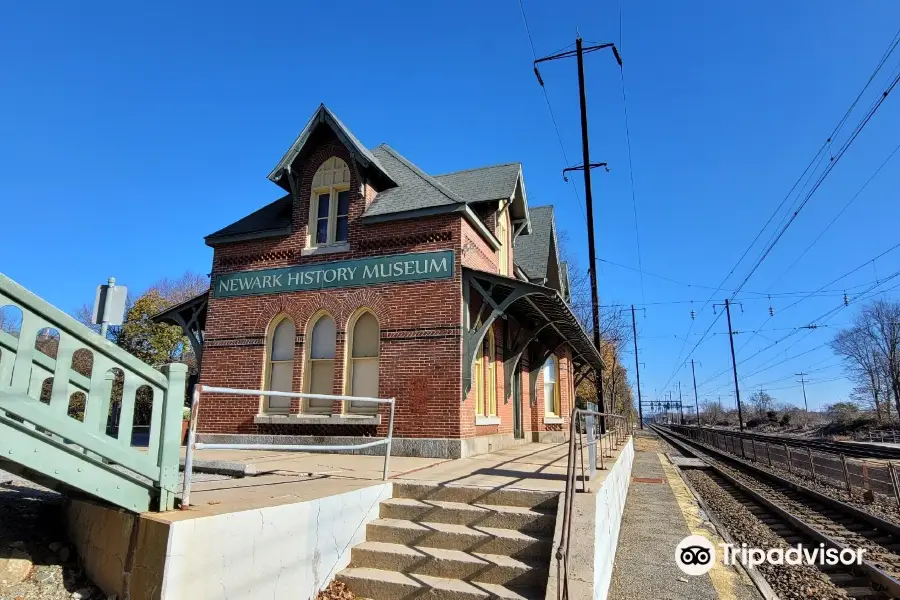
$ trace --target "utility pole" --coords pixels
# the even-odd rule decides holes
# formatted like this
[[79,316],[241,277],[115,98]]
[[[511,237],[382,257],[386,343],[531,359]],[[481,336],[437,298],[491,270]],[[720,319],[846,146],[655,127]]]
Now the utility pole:
[[730,304],[728,299],[726,299],[724,305],[725,303],[729,333],[729,338],[733,367],[734,382],[736,401],[738,411],[739,423],[739,427],[740,431],[743,431],[744,427],[739,391],[739,386],[736,365],[735,353],[733,341],[733,333],[730,312]]
[[[576,49],[558,53],[534,61],[534,71],[540,85],[544,86],[543,80],[537,67],[538,63],[570,57],[574,54],[577,58],[583,160],[581,168],[584,173],[584,180],[588,234],[589,269],[591,292],[593,339],[594,345],[602,360],[602,352],[600,336],[599,303],[596,268],[596,259],[594,235],[593,204],[591,181],[591,167],[604,165],[594,165],[590,162],[585,84],[584,77],[583,55],[588,52],[611,48],[620,67],[622,66],[621,58],[614,44],[608,43],[584,47],[582,39],[579,34],[576,38]],[[598,406],[599,412],[605,412],[605,405],[603,396],[602,365],[595,372]],[[601,434],[606,433],[606,422],[603,416],[599,418]]]
[[639,413],[640,428],[643,429],[643,422],[641,398],[640,375],[638,357],[638,348],[636,328],[635,311],[633,303],[631,306],[631,310],[633,329],[633,338],[635,354],[635,362],[637,385],[637,389]]
[[695,370],[695,363],[694,359],[691,359],[693,386],[695,398],[695,406],[697,417],[697,427],[700,427],[699,403],[698,399],[696,379]]
[[805,425],[809,426],[808,425],[808,409],[807,398],[805,390],[805,380],[804,378],[807,373],[802,372],[794,374],[801,377],[800,381],[802,386],[803,392],[805,412]]
[[679,403],[678,401],[679,406],[680,418],[680,424],[684,426],[684,417],[682,401],[681,385],[679,380],[678,384],[679,398]]

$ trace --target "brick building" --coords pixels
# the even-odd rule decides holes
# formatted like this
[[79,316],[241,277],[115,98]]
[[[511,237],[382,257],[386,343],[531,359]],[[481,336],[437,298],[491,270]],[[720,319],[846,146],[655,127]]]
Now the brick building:
[[[520,163],[511,163],[430,176],[386,144],[368,150],[323,104],[268,177],[284,194],[277,200],[205,238],[214,250],[211,291],[157,316],[160,321],[182,325],[202,359],[199,382],[221,387],[396,398],[394,453],[401,455],[459,457],[500,449],[519,439],[545,441],[564,438],[578,377],[600,364],[601,358],[569,309],[566,264],[559,261],[552,206],[529,208]],[[197,424],[203,441],[247,441],[257,436],[286,435],[296,443],[352,441],[386,432],[386,405],[263,397],[205,395]]]

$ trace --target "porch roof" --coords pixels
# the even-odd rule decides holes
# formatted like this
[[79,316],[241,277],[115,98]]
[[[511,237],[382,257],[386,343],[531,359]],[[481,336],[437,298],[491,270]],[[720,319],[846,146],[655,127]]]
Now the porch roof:
[[464,267],[463,272],[465,280],[486,300],[482,312],[488,311],[493,318],[482,319],[482,314],[473,319],[472,332],[480,339],[476,332],[478,325],[488,325],[490,321],[510,315],[532,333],[532,340],[542,333],[542,338],[558,345],[565,344],[571,346],[575,362],[589,365],[595,369],[603,369],[602,357],[570,308],[557,290],[525,281]]

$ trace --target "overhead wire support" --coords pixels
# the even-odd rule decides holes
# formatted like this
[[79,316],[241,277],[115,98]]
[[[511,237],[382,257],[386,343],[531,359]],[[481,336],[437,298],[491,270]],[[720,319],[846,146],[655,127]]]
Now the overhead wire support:
[[[591,182],[591,165],[589,147],[586,96],[583,58],[584,54],[610,48],[621,69],[622,63],[621,56],[613,43],[598,44],[585,47],[581,36],[576,36],[576,50],[566,50],[541,58],[535,58],[533,64],[534,72],[540,86],[544,89],[544,82],[538,67],[540,63],[572,57],[577,57],[580,114],[581,120],[582,153],[583,157],[581,170],[584,174],[584,180],[588,244],[592,315],[593,340],[596,351],[602,355],[599,315],[599,298],[597,280],[597,266],[594,235],[593,200]],[[596,369],[597,404],[600,412],[605,412],[602,380],[602,365]],[[600,430],[602,435],[606,430],[605,417],[600,417]]]
[[739,385],[733,338],[734,334],[732,328],[730,309],[731,304],[730,299],[726,298],[724,304],[726,310],[730,345],[734,379],[734,385],[736,401],[738,413],[740,431],[744,430],[744,424],[742,416],[742,408],[740,398]]

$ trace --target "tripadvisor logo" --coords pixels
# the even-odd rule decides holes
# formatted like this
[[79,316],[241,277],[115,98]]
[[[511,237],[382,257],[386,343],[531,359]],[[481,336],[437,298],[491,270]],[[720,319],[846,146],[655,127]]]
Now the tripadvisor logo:
[[[824,543],[812,547],[799,544],[795,546],[770,548],[766,549],[748,546],[745,542],[739,546],[722,542],[719,547],[722,551],[722,563],[729,566],[739,563],[750,570],[762,564],[781,565],[799,565],[804,564],[814,566],[861,565],[866,549],[836,548],[826,548]],[[695,576],[707,573],[715,565],[717,552],[713,543],[703,536],[691,535],[680,541],[675,550],[675,560],[678,567],[686,574]]]
[[697,535],[691,535],[680,541],[675,550],[675,559],[678,566],[685,574],[696,576],[705,574],[715,565],[716,551],[714,545],[705,537]]

